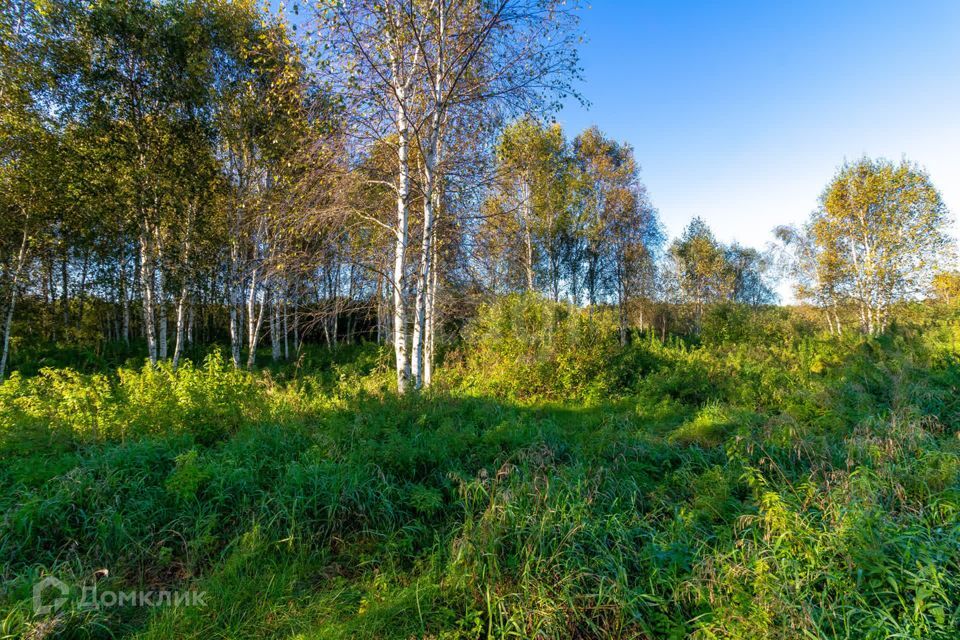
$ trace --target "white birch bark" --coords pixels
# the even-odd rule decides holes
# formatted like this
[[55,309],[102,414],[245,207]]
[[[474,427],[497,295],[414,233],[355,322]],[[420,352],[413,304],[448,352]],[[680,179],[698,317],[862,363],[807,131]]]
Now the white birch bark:
[[3,342],[2,353],[0,356],[0,380],[4,379],[9,355],[9,346],[12,329],[12,323],[17,297],[17,291],[22,273],[26,261],[29,233],[24,229],[21,243],[16,263],[12,277],[11,276],[9,299],[4,320]]
[[160,267],[157,271],[158,276],[157,280],[158,284],[156,293],[157,305],[158,347],[158,360],[166,360],[168,355],[168,324],[167,309],[166,286],[165,272],[163,266],[163,255],[161,250],[160,254]]
[[424,387],[424,357],[429,285],[432,277],[432,266],[434,234],[434,224],[438,174],[439,149],[441,141],[445,102],[443,82],[444,72],[444,48],[446,37],[446,4],[442,2],[438,3],[437,55],[434,74],[431,79],[431,110],[423,158],[423,183],[422,187],[423,203],[422,239],[420,252],[419,269],[416,285],[412,367],[414,384],[417,389]]
[[231,358],[235,368],[239,368],[241,363],[241,347],[242,339],[241,330],[239,277],[238,276],[239,248],[235,240],[231,246],[231,252],[227,278],[227,293],[229,312],[229,327],[231,343]]
[[154,302],[155,304],[155,265],[152,254],[149,237],[149,229],[144,229],[140,236],[142,295],[144,322],[144,331],[147,342],[148,356],[151,365],[157,365],[157,351]]
[[405,97],[401,87],[398,94],[397,120],[398,138],[398,179],[397,202],[397,221],[395,230],[394,263],[392,283],[394,311],[393,316],[393,327],[398,393],[405,393],[410,375],[410,370],[407,358],[406,311],[403,297],[405,284],[404,279],[405,254],[408,234],[408,201],[410,185],[408,150],[409,127],[404,102]]
[[263,308],[263,304],[260,305],[260,313],[256,314],[257,271],[257,267],[254,267],[251,272],[248,296],[246,306],[247,332],[247,345],[248,349],[247,368],[250,369],[255,365],[256,351],[258,340],[260,323],[262,322]]
[[271,296],[270,309],[270,325],[271,349],[272,361],[279,362],[281,355],[281,340],[280,331],[281,323],[279,315],[279,307],[275,293]]
[[186,225],[187,237],[184,242],[181,264],[181,287],[176,310],[176,329],[175,344],[172,365],[176,370],[183,352],[185,336],[186,313],[185,313],[188,295],[188,273],[190,262],[191,243],[190,236],[193,217],[193,208],[189,207]]
[[434,347],[434,342],[436,319],[436,310],[435,305],[437,285],[437,268],[436,263],[437,243],[435,239],[432,245],[431,251],[432,253],[432,271],[428,286],[427,305],[427,312],[424,365],[424,372],[423,381],[424,387],[430,388],[432,382],[432,374]]
[[176,369],[183,352],[186,330],[185,332],[186,318],[186,307],[188,292],[188,287],[185,282],[181,287],[181,289],[177,304],[176,315],[176,327],[175,344],[172,362],[173,369]]

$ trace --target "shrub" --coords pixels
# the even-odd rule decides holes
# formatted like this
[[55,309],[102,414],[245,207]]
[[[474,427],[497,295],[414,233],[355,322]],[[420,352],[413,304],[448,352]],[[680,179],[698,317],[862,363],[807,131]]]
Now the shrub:
[[466,337],[459,356],[462,362],[458,375],[462,387],[477,393],[517,399],[559,399],[598,397],[609,391],[611,386],[606,365],[618,350],[616,327],[611,313],[603,310],[589,312],[569,304],[550,302],[534,293],[508,295],[494,303],[482,306],[477,317],[466,329]]

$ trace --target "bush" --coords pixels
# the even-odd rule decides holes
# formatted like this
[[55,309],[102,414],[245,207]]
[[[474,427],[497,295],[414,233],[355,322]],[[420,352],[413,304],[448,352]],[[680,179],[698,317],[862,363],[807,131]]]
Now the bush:
[[16,373],[0,385],[0,407],[4,434],[43,430],[77,442],[90,442],[156,436],[190,435],[206,443],[236,431],[241,425],[278,417],[271,414],[270,381],[226,364],[218,351],[209,354],[200,368],[185,360],[176,371],[166,362],[137,369],[119,367],[114,377],[98,374],[82,374],[70,369],[42,369],[37,377],[25,378]]
[[551,302],[534,293],[508,295],[491,304],[482,306],[477,317],[466,329],[464,344],[457,356],[462,360],[458,373],[460,385],[474,393],[524,400],[543,399],[597,398],[612,390],[607,365],[618,351],[616,325],[612,313],[605,310],[587,311],[569,304]]

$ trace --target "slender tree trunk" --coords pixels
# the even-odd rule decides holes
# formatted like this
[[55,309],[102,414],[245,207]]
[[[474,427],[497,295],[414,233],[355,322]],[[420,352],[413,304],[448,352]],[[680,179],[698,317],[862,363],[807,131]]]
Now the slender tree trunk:
[[279,362],[281,355],[281,340],[280,333],[281,321],[279,316],[280,312],[275,293],[271,296],[270,313],[271,354],[273,362]]
[[405,254],[408,234],[408,202],[409,190],[408,137],[409,133],[403,95],[401,92],[398,110],[398,157],[399,165],[397,207],[397,223],[395,231],[394,262],[392,285],[393,291],[393,328],[398,392],[402,394],[406,391],[410,373],[410,367],[407,358],[406,317],[404,297],[405,282],[404,273]]
[[294,349],[297,354],[299,354],[301,346],[299,327],[299,312],[298,303],[294,302],[293,321],[293,335]]
[[444,69],[443,44],[446,38],[446,4],[442,2],[437,5],[438,17],[438,41],[436,66],[432,80],[432,111],[426,146],[423,155],[423,230],[420,255],[420,267],[416,284],[416,306],[413,335],[413,377],[417,389],[424,387],[425,355],[427,343],[428,307],[430,303],[429,289],[433,274],[435,216],[439,214],[439,189],[438,185],[441,156],[441,145],[445,100],[443,89]]
[[9,354],[9,346],[12,329],[12,324],[17,298],[17,292],[20,282],[21,275],[26,261],[29,233],[24,229],[15,268],[11,279],[9,297],[4,322],[2,354],[0,352],[0,381],[4,378],[6,371]]
[[289,317],[288,308],[287,295],[285,294],[283,298],[282,307],[283,338],[283,348],[284,360],[289,360],[289,341],[288,343],[289,332],[288,315]]
[[255,353],[258,336],[255,332],[255,326],[257,321],[256,308],[256,280],[257,270],[256,267],[252,270],[246,305],[247,341],[248,352],[247,367],[249,369],[253,367],[255,360]]
[[435,305],[438,275],[437,270],[436,254],[437,252],[436,241],[434,241],[431,251],[433,255],[431,276],[428,285],[427,310],[427,333],[425,341],[424,378],[423,382],[424,386],[429,388],[432,383],[432,372],[434,353],[434,344],[436,320],[436,309]]
[[376,283],[375,300],[376,298],[376,341],[378,345],[383,344],[386,333],[384,306],[383,276],[378,273]]
[[124,343],[129,347],[130,341],[130,299],[127,283],[125,242],[123,242],[120,257],[120,293],[122,309],[122,321],[121,336]]
[[425,185],[423,201],[423,234],[420,255],[418,276],[416,282],[415,307],[412,351],[412,370],[414,386],[419,389],[423,386],[423,367],[424,333],[426,321],[427,288],[431,273],[434,204],[433,191],[435,177],[433,163],[435,159],[433,149],[426,152],[424,178]]
[[50,315],[44,314],[45,323],[49,319],[49,338],[50,342],[56,342],[55,299],[55,289],[53,279],[54,266],[52,258],[48,261],[45,256],[41,258],[43,273],[43,284],[45,306],[45,310],[50,309]]
[[520,205],[523,219],[525,250],[526,253],[525,258],[526,286],[528,291],[534,291],[534,273],[533,254],[532,223],[532,212],[531,191],[528,180],[525,177],[521,182],[521,201]]
[[247,368],[252,369],[255,365],[257,345],[267,303],[266,299],[261,302],[259,307],[259,311],[255,316],[256,306],[256,267],[251,275],[251,285],[247,308],[248,318],[248,349]]
[[627,343],[627,327],[628,319],[626,294],[622,285],[622,283],[618,288],[619,327],[620,345],[625,347]]
[[188,292],[188,287],[185,281],[181,287],[180,295],[178,300],[176,314],[176,330],[175,345],[172,364],[175,370],[178,365],[184,349],[186,316],[186,307]]
[[192,202],[187,208],[187,216],[185,225],[186,233],[184,240],[180,266],[181,287],[176,310],[176,331],[173,361],[173,368],[176,369],[183,352],[186,329],[186,309],[188,293],[188,282],[190,278],[190,256],[192,244],[191,239],[194,209]]
[[68,250],[65,246],[61,266],[61,284],[62,288],[61,301],[61,307],[63,327],[66,333],[70,324],[69,301],[69,284],[68,261]]
[[155,279],[154,264],[151,253],[150,241],[148,237],[150,231],[146,229],[141,233],[140,241],[141,251],[141,270],[144,328],[147,342],[148,356],[151,365],[157,365],[157,347],[155,329],[155,312],[154,308],[155,292]]
[[231,358],[235,368],[239,368],[241,363],[241,349],[242,337],[241,332],[240,303],[239,270],[238,266],[239,258],[239,249],[235,243],[231,247],[231,255],[227,278],[227,293],[229,312],[229,328],[231,343]]
[[[249,292],[247,298],[246,314],[247,326],[247,344],[248,348],[251,353],[255,350],[258,339],[258,335],[256,331],[256,325],[258,316],[256,313],[257,269],[255,266],[251,273]],[[248,357],[248,367],[252,365]],[[261,303],[261,310],[263,305]]]
[[162,267],[158,271],[157,304],[158,328],[158,358],[161,360],[166,360],[168,355],[168,321],[167,310],[166,281],[164,271]]
[[77,326],[78,330],[82,328],[87,279],[89,264],[89,251],[84,251],[81,269],[80,287],[78,293],[78,305]]
[[550,258],[551,268],[551,277],[553,300],[555,303],[559,301],[559,258],[556,254],[556,249],[551,249],[552,253]]

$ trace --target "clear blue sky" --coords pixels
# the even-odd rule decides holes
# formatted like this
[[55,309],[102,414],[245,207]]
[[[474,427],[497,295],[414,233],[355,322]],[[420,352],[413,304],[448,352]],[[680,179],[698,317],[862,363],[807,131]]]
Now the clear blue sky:
[[866,154],[898,160],[904,156],[926,168],[954,215],[960,214],[960,0],[804,1],[709,2],[599,0],[583,10],[582,26],[587,39],[581,51],[585,79],[581,92],[592,104],[587,110],[573,103],[557,116],[571,135],[594,123],[612,137],[632,143],[643,169],[643,178],[672,238],[695,214],[703,217],[721,239],[763,248],[777,224],[802,221],[816,206],[817,198],[839,165]]

